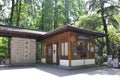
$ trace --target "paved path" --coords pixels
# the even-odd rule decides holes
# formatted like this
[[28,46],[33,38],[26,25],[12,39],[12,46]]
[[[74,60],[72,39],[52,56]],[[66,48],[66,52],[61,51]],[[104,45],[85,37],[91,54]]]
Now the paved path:
[[45,65],[38,65],[36,66],[19,67],[5,67],[7,68],[1,67],[0,70],[0,82],[83,82],[81,81],[86,82],[120,82],[120,69],[116,69],[103,67],[94,67],[81,69],[73,70],[68,70],[59,68],[55,66]]

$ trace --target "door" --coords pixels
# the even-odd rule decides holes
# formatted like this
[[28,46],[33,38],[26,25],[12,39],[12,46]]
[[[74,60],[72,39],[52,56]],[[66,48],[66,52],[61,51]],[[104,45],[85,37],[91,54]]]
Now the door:
[[52,63],[52,45],[50,44],[48,45],[47,46],[47,63],[50,64]]
[[53,63],[57,63],[57,44],[55,42],[53,45]]

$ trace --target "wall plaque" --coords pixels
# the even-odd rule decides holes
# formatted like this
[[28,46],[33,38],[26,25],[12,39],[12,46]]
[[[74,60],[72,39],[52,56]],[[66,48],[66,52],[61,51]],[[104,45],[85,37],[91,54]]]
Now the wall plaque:
[[75,42],[76,40],[75,36],[71,36],[71,42]]

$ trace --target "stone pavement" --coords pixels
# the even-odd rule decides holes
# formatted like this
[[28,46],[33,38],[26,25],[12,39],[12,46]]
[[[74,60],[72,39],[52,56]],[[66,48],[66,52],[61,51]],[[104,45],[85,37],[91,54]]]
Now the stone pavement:
[[71,81],[76,82],[82,82],[80,81],[87,82],[120,82],[120,69],[108,68],[104,66],[100,67],[97,67],[85,68],[72,70],[68,69],[63,69],[53,65],[35,65],[37,66],[32,66],[10,67],[1,67],[0,70],[0,82],[43,82],[41,81],[48,82],[70,82],[68,81],[73,82]]

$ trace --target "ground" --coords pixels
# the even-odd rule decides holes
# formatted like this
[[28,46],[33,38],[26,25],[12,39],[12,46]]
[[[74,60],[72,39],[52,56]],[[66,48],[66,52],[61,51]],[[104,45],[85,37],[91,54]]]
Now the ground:
[[0,67],[0,82],[49,82],[47,81],[52,82],[70,82],[68,81],[73,82],[82,82],[80,81],[87,82],[120,82],[120,69],[108,68],[106,66],[98,67],[94,67],[78,69],[71,70],[69,69],[63,69],[56,66],[50,65],[35,65],[37,66],[32,66],[16,67]]

